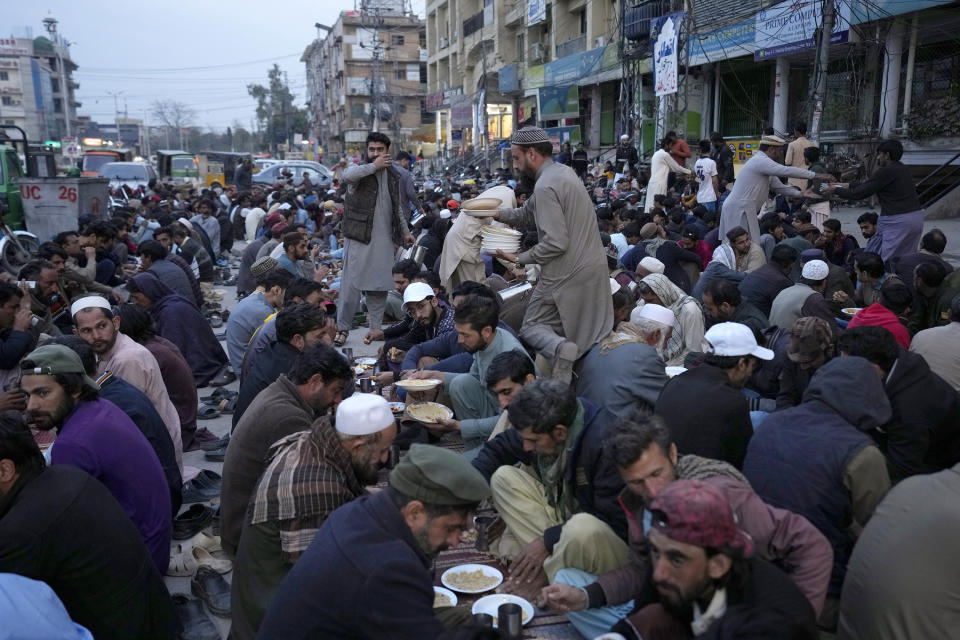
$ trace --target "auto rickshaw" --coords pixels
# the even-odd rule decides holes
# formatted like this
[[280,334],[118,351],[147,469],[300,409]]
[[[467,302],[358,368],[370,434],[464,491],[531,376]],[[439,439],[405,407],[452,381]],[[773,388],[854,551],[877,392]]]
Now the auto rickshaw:
[[169,180],[176,182],[199,181],[198,162],[194,155],[182,150],[158,150],[156,154],[157,164],[157,172],[161,180]]

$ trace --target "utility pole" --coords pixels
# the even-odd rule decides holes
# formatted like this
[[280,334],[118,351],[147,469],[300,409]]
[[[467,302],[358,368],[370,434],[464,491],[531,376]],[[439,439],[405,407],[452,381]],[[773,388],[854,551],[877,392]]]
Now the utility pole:
[[810,128],[810,139],[815,142],[819,142],[819,137],[827,79],[827,69],[829,62],[830,43],[835,19],[835,8],[833,0],[823,0],[822,21],[819,37],[820,37],[815,66],[816,84],[814,95],[814,108]]
[[[368,6],[366,0],[361,3],[361,20],[364,30],[372,30],[372,44],[371,93],[370,107],[372,112],[371,125],[371,131],[379,131],[380,122],[381,98],[379,90],[379,83],[382,70],[381,65],[383,58],[384,50],[380,36],[380,30],[384,23],[381,13],[381,8],[375,2],[373,7]],[[359,46],[364,47],[362,41]]]
[[288,75],[286,71],[284,71],[284,76],[285,90],[283,103],[284,113],[285,141],[286,139],[287,150],[289,153],[291,144],[290,137],[290,123],[289,118],[292,105],[288,104],[288,99],[290,94],[289,87]]

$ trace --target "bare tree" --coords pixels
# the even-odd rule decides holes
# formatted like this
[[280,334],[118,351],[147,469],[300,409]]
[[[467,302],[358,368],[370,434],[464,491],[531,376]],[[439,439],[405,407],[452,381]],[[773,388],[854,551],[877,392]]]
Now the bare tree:
[[173,100],[155,100],[151,105],[151,116],[163,124],[166,132],[166,143],[169,148],[169,135],[171,129],[178,131],[180,148],[184,148],[184,128],[190,126],[196,116],[195,111],[185,103]]

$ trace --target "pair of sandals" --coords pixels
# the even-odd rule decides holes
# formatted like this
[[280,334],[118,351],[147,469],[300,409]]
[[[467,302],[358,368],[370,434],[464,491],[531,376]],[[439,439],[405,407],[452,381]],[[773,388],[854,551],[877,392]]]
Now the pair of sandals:
[[349,331],[338,331],[334,340],[334,345],[338,347],[342,347],[347,341],[349,337]]
[[198,419],[213,419],[223,415],[232,415],[236,407],[238,398],[238,392],[230,391],[223,387],[217,387],[212,394],[201,399],[203,403],[198,409]]
[[189,540],[183,543],[173,545],[171,549],[171,556],[166,575],[174,577],[190,577],[196,574],[199,567],[206,566],[221,574],[229,573],[232,569],[232,562],[226,557],[221,545],[220,536],[211,536],[201,531]]

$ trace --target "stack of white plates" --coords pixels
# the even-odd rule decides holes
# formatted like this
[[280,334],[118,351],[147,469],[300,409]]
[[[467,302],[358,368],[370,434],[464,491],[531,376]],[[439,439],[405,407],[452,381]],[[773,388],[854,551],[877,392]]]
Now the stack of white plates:
[[481,231],[481,236],[482,240],[481,247],[484,252],[492,255],[496,253],[498,249],[506,253],[518,253],[520,245],[521,232],[510,229],[501,228],[490,226],[485,226]]

